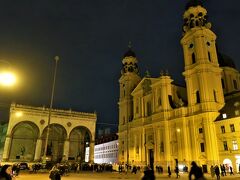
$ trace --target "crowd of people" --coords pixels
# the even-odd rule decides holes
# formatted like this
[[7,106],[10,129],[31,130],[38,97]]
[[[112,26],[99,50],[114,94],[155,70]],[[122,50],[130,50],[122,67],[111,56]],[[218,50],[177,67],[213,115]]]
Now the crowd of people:
[[7,164],[5,166],[4,164],[1,168],[0,173],[0,180],[12,180],[13,179],[12,170],[12,166]]
[[[42,168],[49,169],[49,178],[52,180],[61,180],[61,176],[66,176],[71,171],[77,173],[81,170],[81,171],[88,170],[97,172],[108,171],[113,171],[112,166],[105,164],[91,164],[87,163],[85,164],[75,163],[71,164],[65,163],[49,164],[44,167],[39,163],[35,163],[26,169],[30,172],[36,172]],[[6,164],[0,167],[0,180],[11,180],[18,176],[19,172],[21,168],[19,162],[12,165]],[[152,167],[148,166],[143,169],[138,166],[127,166],[123,169],[123,165],[119,165],[118,169],[120,173],[129,169],[131,173],[143,172],[142,180],[155,180],[154,171]],[[211,177],[220,180],[220,176],[226,176],[228,171],[230,175],[234,175],[232,166],[220,165],[211,166],[210,171]],[[193,178],[196,180],[205,180],[204,174],[202,168],[203,167],[198,166],[196,162],[192,161],[190,170],[188,176],[190,180]],[[180,178],[178,165],[177,163],[173,171],[176,175],[176,178]],[[163,168],[160,166],[156,166],[156,173],[163,173]],[[169,165],[167,168],[168,177],[172,177],[172,170]],[[183,171],[188,173],[188,168],[186,165],[183,169]]]
[[217,180],[221,179],[220,178],[220,176],[227,176],[227,168],[228,170],[230,175],[234,175],[232,166],[227,167],[223,164],[219,166],[218,165],[214,166],[211,166],[210,170],[211,172],[211,177],[214,178],[216,174],[216,176]]

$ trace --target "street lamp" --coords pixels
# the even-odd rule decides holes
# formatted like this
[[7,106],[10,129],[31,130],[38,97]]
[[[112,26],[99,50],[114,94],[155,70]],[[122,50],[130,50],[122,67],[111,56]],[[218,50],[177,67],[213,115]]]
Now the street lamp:
[[55,63],[54,74],[53,78],[52,87],[51,95],[50,104],[48,116],[47,129],[45,144],[44,150],[44,154],[42,160],[43,163],[46,163],[46,159],[47,149],[48,142],[50,130],[50,125],[51,115],[53,102],[54,96],[55,85],[56,77],[57,70],[57,66],[59,59],[59,57],[57,56],[55,56]]
[[1,64],[5,64],[3,66],[1,65],[0,74],[0,85],[7,86],[13,86],[16,82],[16,77],[14,73],[9,70],[11,65],[8,61],[2,60],[0,60],[0,64]]

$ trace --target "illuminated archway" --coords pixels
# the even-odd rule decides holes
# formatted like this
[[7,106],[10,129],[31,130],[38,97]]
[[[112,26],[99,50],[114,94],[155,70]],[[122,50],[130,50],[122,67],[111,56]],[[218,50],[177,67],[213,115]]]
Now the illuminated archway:
[[76,160],[80,162],[84,162],[85,161],[86,147],[89,147],[90,142],[91,138],[91,133],[86,127],[81,126],[74,128],[71,132],[69,138],[69,144],[70,142],[69,149],[69,158],[72,159]]
[[10,148],[10,152],[9,159],[11,161],[21,160],[22,161],[32,161],[34,157],[36,144],[37,139],[39,136],[39,130],[37,126],[33,123],[28,121],[23,121],[15,126],[12,131],[12,140]]
[[[61,125],[57,124],[50,124],[50,126],[47,148],[47,154],[46,152],[47,157],[51,159],[52,161],[61,162],[63,155],[64,145],[67,135],[65,128]],[[42,135],[43,144],[42,149],[42,154],[43,156],[46,141],[47,129],[48,128],[45,128]]]
[[230,166],[233,167],[232,165],[232,161],[229,159],[224,159],[223,162],[224,166],[225,164],[226,171],[229,171],[229,168]]

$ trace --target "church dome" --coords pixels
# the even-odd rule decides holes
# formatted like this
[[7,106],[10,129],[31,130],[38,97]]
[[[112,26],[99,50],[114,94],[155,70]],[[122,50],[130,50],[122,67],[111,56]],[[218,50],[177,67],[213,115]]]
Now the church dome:
[[191,7],[195,7],[199,5],[202,6],[203,6],[202,2],[199,0],[190,0],[187,4],[185,8],[187,10]]
[[236,69],[236,66],[234,62],[229,56],[222,54],[218,52],[217,54],[218,58],[219,66],[222,67],[231,67]]
[[127,57],[136,57],[135,53],[131,50],[131,49],[130,47],[129,50],[124,54],[124,58]]

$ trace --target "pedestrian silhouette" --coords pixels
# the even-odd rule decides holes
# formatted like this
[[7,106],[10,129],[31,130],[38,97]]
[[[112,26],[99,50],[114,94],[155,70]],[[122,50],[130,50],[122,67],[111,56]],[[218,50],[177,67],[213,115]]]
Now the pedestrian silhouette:
[[213,166],[213,164],[210,168],[211,176],[213,179],[215,175],[215,170]]
[[201,180],[205,179],[203,175],[202,168],[197,165],[195,161],[192,161],[191,165],[192,165],[189,175],[189,180],[193,179],[192,178],[193,175],[195,178],[195,180]]
[[168,168],[168,177],[171,177],[171,170],[169,165]]
[[233,171],[232,166],[228,167],[230,168],[230,175],[233,175]]
[[220,170],[217,164],[215,167],[215,173],[217,177],[217,180],[220,180]]
[[154,172],[150,167],[146,167],[144,171],[144,177],[143,175],[142,180],[155,180],[155,177]]
[[180,177],[179,173],[179,169],[178,166],[176,166],[174,172],[175,170],[176,176],[176,178],[179,178]]

